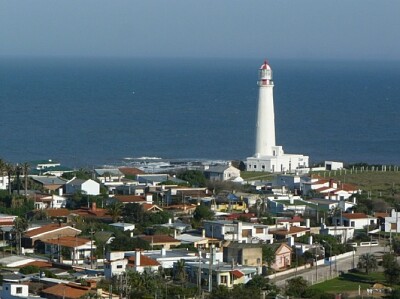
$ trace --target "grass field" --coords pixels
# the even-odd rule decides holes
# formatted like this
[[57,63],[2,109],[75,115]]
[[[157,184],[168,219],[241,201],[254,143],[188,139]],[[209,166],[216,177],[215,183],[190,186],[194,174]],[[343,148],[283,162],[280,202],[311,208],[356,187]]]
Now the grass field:
[[370,287],[375,283],[384,283],[385,279],[382,272],[374,272],[367,275],[363,273],[346,273],[337,278],[332,279],[321,283],[316,284],[310,287],[312,289],[318,290],[331,293],[358,291],[359,286],[361,290],[365,290]]

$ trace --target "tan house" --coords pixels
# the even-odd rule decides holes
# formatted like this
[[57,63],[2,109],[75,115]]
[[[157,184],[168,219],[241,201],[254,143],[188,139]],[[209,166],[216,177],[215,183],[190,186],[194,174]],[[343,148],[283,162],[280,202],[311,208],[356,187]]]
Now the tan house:
[[250,266],[262,266],[262,245],[260,244],[240,243],[236,242],[232,242],[227,246],[223,248],[223,261],[227,263],[236,263],[241,265]]
[[274,250],[275,254],[275,261],[271,266],[271,268],[277,271],[283,270],[291,266],[291,260],[292,248],[288,245],[284,243],[278,244],[280,243],[275,243],[267,246],[271,246]]
[[42,242],[48,240],[63,237],[70,236],[74,237],[81,233],[81,230],[75,228],[71,226],[61,224],[61,223],[52,224],[44,225],[44,226],[26,231],[22,238],[21,242],[23,247],[28,248],[32,248],[37,246],[38,242]]

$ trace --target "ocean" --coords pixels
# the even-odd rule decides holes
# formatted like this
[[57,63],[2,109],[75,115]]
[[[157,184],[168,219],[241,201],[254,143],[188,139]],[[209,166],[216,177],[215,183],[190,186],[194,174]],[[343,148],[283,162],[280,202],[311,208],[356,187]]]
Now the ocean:
[[[254,154],[255,140],[255,123],[258,91],[256,85],[258,70],[264,59],[190,59],[86,58],[4,58],[0,59],[0,158],[16,163],[41,159],[54,159],[69,167],[81,167],[122,164],[124,158],[157,157],[168,159],[203,159],[242,160]],[[305,61],[271,60],[270,64],[274,73],[274,95],[277,145],[282,145],[286,153],[309,155],[312,163],[330,160],[352,163],[359,162],[400,165],[400,83],[400,62],[352,61]]]

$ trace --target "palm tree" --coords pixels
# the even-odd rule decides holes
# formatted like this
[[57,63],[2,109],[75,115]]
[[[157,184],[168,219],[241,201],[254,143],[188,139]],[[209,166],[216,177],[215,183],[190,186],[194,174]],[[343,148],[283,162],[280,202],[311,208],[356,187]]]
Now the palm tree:
[[15,170],[14,165],[10,163],[6,163],[5,166],[5,171],[7,172],[8,178],[8,190],[10,196],[12,192],[11,180],[11,176],[14,174]]
[[119,218],[122,212],[124,206],[121,202],[117,201],[115,201],[108,205],[107,208],[108,213],[112,218],[113,222],[117,221]]
[[378,267],[377,259],[376,258],[373,254],[369,253],[365,253],[365,254],[360,255],[358,263],[358,268],[363,269],[365,269],[365,273],[368,274],[372,270],[376,270]]
[[24,181],[25,197],[27,197],[28,181],[28,173],[30,169],[30,164],[28,162],[24,162],[21,166],[22,168],[24,177]]
[[17,242],[17,254],[21,254],[21,245],[22,233],[25,232],[28,227],[28,223],[25,217],[17,217],[14,221],[14,225],[13,232],[15,233]]
[[184,283],[185,285],[186,279],[185,262],[185,261],[186,260],[181,259],[176,263],[176,267],[175,278],[181,282],[183,287]]

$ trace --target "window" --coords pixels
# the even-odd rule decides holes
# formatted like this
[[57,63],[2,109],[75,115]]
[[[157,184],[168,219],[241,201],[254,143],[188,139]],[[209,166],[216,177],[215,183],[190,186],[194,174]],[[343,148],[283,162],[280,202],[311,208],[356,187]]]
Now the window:
[[227,276],[225,275],[221,275],[220,278],[220,283],[223,284],[227,284]]
[[122,265],[117,265],[117,269],[121,269],[122,267]]
[[258,167],[256,165],[252,166],[254,167],[254,169]]
[[16,290],[17,295],[18,294],[22,294],[22,287],[17,287]]
[[246,259],[244,259],[244,265],[247,265],[248,264],[248,260]]

